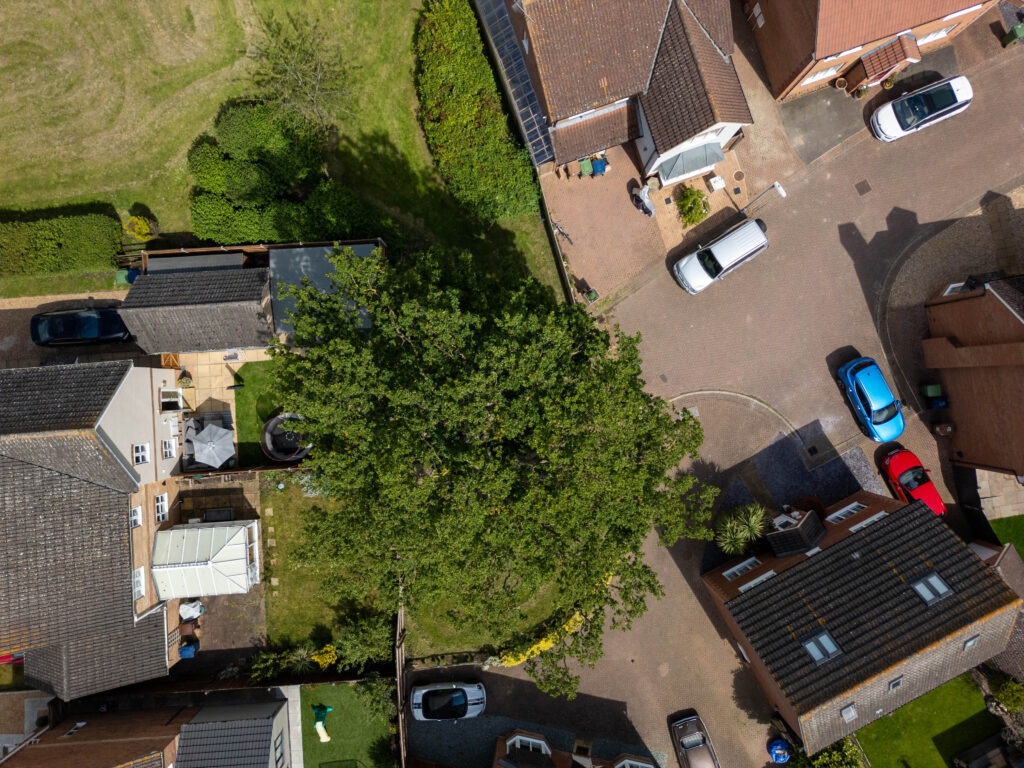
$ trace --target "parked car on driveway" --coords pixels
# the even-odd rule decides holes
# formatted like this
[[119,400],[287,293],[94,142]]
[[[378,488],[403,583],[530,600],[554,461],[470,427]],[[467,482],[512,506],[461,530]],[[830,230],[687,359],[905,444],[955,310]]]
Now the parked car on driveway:
[[706,728],[696,711],[692,709],[687,709],[670,719],[669,729],[679,762],[681,768],[719,768],[719,764],[711,741]]
[[34,343],[44,346],[57,346],[95,344],[111,342],[127,342],[131,337],[116,308],[76,308],[42,313],[34,315],[30,322],[31,337]]
[[913,91],[879,107],[870,118],[871,130],[875,137],[886,142],[891,142],[946,119],[967,109],[973,99],[973,89],[965,76],[955,76]]
[[730,272],[753,258],[768,247],[765,223],[759,219],[746,219],[709,244],[703,246],[699,245],[697,250],[684,256],[673,265],[672,272],[678,284],[690,294],[696,294],[708,287],[714,281],[722,278]]
[[457,683],[439,683],[413,687],[411,691],[411,706],[414,719],[422,721],[459,719],[475,717],[483,714],[486,704],[486,693],[483,685],[478,683]]
[[870,357],[860,357],[841,366],[838,371],[838,381],[850,402],[856,417],[871,439],[877,442],[886,442],[897,439],[903,432],[905,424],[901,409],[901,404],[894,395],[876,362]]
[[902,448],[896,448],[888,453],[881,462],[885,477],[895,495],[908,504],[917,500],[924,501],[936,515],[943,515],[946,511],[946,507],[929,475],[929,470],[925,469],[916,455],[910,451]]

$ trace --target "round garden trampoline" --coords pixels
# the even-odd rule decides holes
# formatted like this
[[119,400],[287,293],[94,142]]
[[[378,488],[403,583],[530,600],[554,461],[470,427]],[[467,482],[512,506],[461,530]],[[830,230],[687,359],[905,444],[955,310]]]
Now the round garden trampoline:
[[260,445],[263,452],[272,461],[284,463],[291,462],[297,462],[306,456],[312,448],[312,444],[306,442],[304,435],[294,429],[295,423],[303,420],[302,416],[292,413],[282,413],[272,418],[264,424],[261,433]]

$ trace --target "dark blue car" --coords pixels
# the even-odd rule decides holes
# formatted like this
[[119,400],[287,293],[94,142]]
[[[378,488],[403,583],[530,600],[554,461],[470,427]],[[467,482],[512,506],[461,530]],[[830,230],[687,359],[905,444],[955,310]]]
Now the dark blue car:
[[130,340],[130,334],[116,308],[79,308],[75,309],[59,310],[34,315],[31,320],[30,329],[33,342],[43,346],[57,346],[95,344],[113,342],[124,342]]
[[877,442],[887,442],[897,439],[903,432],[905,424],[901,409],[901,404],[894,395],[877,364],[871,357],[860,357],[839,367],[838,378],[840,386],[845,392],[852,406],[856,417],[868,434],[871,439]]

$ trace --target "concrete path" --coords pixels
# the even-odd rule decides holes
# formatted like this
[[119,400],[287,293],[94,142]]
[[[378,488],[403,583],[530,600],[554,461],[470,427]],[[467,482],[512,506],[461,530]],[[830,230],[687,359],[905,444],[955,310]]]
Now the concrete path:
[[291,755],[290,762],[291,768],[304,768],[303,746],[302,739],[302,716],[300,691],[301,687],[297,685],[280,686],[282,692],[288,700],[289,734],[290,751]]

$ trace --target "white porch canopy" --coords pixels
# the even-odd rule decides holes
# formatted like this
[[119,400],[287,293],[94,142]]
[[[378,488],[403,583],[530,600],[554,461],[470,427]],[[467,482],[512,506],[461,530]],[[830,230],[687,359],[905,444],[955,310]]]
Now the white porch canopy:
[[668,185],[712,170],[716,164],[724,161],[724,155],[721,145],[713,141],[686,150],[660,163],[657,170],[663,184]]
[[179,525],[169,530],[156,532],[151,570],[153,581],[160,599],[182,598],[247,593],[253,585],[259,582],[259,543],[258,520]]

